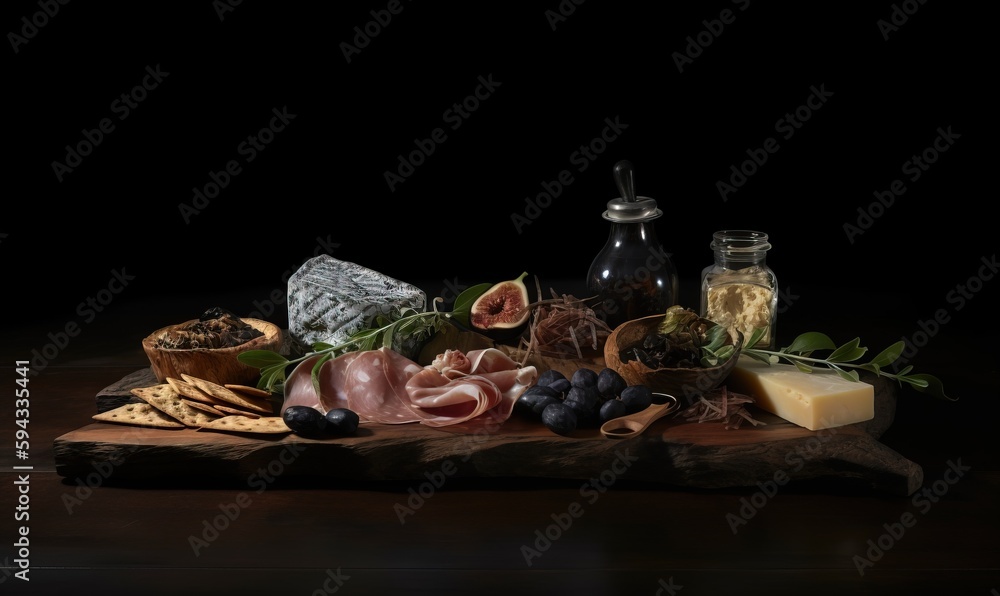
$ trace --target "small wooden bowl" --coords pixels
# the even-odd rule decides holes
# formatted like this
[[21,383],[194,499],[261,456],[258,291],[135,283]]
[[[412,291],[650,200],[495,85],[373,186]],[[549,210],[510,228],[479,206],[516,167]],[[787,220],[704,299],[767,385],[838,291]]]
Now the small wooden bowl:
[[[676,397],[684,407],[690,405],[701,395],[717,388],[722,385],[737,362],[744,338],[741,333],[735,341],[730,337],[726,344],[734,344],[736,352],[721,366],[709,368],[661,368],[653,369],[636,360],[623,362],[620,357],[620,353],[640,342],[648,335],[656,332],[656,328],[663,319],[663,315],[654,315],[625,322],[616,328],[608,338],[604,348],[605,362],[608,367],[617,371],[629,385],[645,385],[656,393],[664,393]],[[702,319],[701,320],[711,325],[715,323]]]
[[169,349],[156,346],[156,339],[169,330],[195,322],[191,321],[161,328],[144,338],[141,343],[156,377],[161,384],[168,377],[180,379],[182,373],[213,382],[217,384],[241,384],[254,386],[259,378],[260,369],[240,363],[237,358],[238,354],[252,350],[269,350],[278,352],[282,344],[282,333],[278,326],[263,320],[248,318],[240,319],[265,334],[235,347],[212,349],[206,348],[184,349]]

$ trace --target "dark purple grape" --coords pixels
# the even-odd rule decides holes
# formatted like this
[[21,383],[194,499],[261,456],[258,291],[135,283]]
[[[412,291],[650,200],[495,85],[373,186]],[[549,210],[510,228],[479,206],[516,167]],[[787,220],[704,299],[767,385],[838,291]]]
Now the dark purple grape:
[[545,385],[536,384],[526,390],[522,395],[538,395],[556,397],[562,397],[561,393],[550,387]]
[[542,411],[541,420],[546,427],[553,432],[560,435],[569,435],[575,431],[578,423],[576,414],[572,408],[561,403],[554,403],[549,405]]
[[598,373],[590,368],[580,368],[574,372],[570,380],[573,386],[584,387],[590,386],[597,387]]
[[613,419],[618,418],[627,414],[627,411],[625,403],[618,399],[612,399],[605,402],[601,407],[599,413],[599,420],[601,424]]
[[644,410],[652,404],[652,393],[650,389],[644,385],[633,385],[627,387],[622,391],[620,399],[625,405],[627,413],[634,413]]
[[532,409],[534,415],[539,416],[550,404],[561,404],[562,400],[558,398],[547,395],[542,395],[534,405]]
[[557,380],[548,385],[549,388],[557,391],[560,395],[564,396],[569,390],[572,386],[570,380],[564,378],[564,379]]
[[565,397],[565,401],[575,401],[580,403],[586,409],[594,410],[598,407],[599,395],[597,389],[593,386],[588,387],[572,386]]
[[597,384],[597,388],[601,396],[605,398],[614,398],[619,396],[622,390],[627,387],[627,382],[618,372],[610,368],[604,368],[598,375]]
[[551,385],[553,382],[566,379],[565,375],[560,371],[553,369],[549,369],[540,374],[537,381],[537,385],[546,386]]

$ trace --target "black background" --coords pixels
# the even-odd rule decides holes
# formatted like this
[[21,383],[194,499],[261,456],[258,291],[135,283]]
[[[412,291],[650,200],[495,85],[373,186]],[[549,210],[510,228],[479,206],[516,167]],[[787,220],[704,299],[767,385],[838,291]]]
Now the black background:
[[[774,247],[768,259],[786,293],[800,297],[799,321],[812,321],[811,288],[822,288],[825,307],[878,310],[897,321],[901,337],[944,308],[955,326],[994,320],[995,288],[979,271],[995,255],[992,66],[987,60],[992,27],[979,7],[942,3],[713,3],[552,2],[525,5],[401,2],[402,10],[347,61],[343,51],[388,3],[242,3],[220,14],[217,3],[69,3],[44,20],[38,2],[5,3],[6,196],[0,241],[7,299],[23,321],[76,321],[99,332],[101,317],[156,296],[197,302],[203,295],[230,295],[226,308],[246,314],[257,310],[305,260],[322,251],[425,287],[428,291],[510,279],[526,270],[560,291],[573,291],[608,235],[600,213],[617,194],[612,169],[620,158],[635,164],[637,193],[655,198],[665,213],[656,227],[681,276],[681,302],[695,307],[699,272],[712,261],[711,234],[729,227],[769,232]],[[725,201],[716,185],[772,136],[780,148]],[[52,168],[105,117],[116,126],[61,182]],[[565,169],[574,179],[529,225],[517,229],[511,218]],[[447,137],[392,191],[384,176],[438,127]],[[275,108],[296,116],[250,164],[237,146],[269,123]],[[243,168],[200,212],[185,218],[180,209],[232,159]],[[815,86],[832,94],[788,140],[776,128],[777,121],[804,104]],[[955,143],[913,182],[903,165],[951,127]],[[112,104],[155,67],[168,74],[123,120]],[[607,118],[628,125],[583,172],[571,155],[603,132]],[[454,131],[444,112],[476,91],[480,76],[498,84]],[[117,270],[132,278],[98,314],[85,321],[79,305],[107,289]],[[873,196],[899,178],[908,190],[883,210]],[[711,42],[679,71],[676,59],[698,35]],[[849,238],[844,225],[859,225],[859,207],[878,215],[866,230]],[[23,34],[24,18],[47,22],[14,50],[11,34]],[[957,303],[952,291],[974,277],[974,298]],[[890,22],[895,11],[899,27],[884,34],[878,21]],[[732,23],[715,23],[727,9]],[[560,7],[569,16],[551,24]],[[45,339],[25,337],[27,347]]]

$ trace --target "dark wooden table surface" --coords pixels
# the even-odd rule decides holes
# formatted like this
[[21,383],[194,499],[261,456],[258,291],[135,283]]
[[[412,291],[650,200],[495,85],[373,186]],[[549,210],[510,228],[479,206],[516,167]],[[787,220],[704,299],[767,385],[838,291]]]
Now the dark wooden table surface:
[[[53,440],[91,422],[97,391],[147,364],[138,341],[152,329],[187,318],[206,298],[142,301],[108,310],[69,338],[61,321],[24,321],[3,336],[0,367],[9,391],[0,426],[0,506],[7,509],[0,531],[0,594],[93,594],[463,594],[467,593],[574,594],[963,594],[995,596],[1000,592],[1000,480],[996,444],[998,382],[993,349],[988,366],[968,366],[969,351],[988,348],[978,325],[955,314],[912,359],[918,371],[938,375],[958,401],[944,404],[903,387],[895,421],[881,441],[924,468],[924,487],[911,497],[888,495],[843,481],[792,482],[766,495],[761,487],[697,490],[630,482],[626,473],[603,493],[581,492],[582,481],[454,478],[414,499],[418,483],[354,483],[274,479],[252,483],[248,479],[189,482],[167,476],[147,483],[115,482],[114,471],[97,466],[87,477],[63,478],[54,471]],[[806,297],[784,318],[783,337],[805,330],[824,330],[844,340],[859,334],[873,351],[916,332],[931,313],[907,311],[905,300],[831,310]],[[31,360],[28,458],[16,458],[15,360]]]

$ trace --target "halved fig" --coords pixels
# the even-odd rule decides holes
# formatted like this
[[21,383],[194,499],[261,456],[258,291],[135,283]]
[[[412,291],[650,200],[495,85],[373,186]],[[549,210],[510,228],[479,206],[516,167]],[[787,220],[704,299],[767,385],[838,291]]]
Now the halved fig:
[[470,313],[470,323],[473,329],[492,336],[499,334],[508,335],[512,332],[519,330],[528,322],[531,313],[527,288],[522,280],[528,275],[525,271],[518,278],[498,283],[494,285],[484,293],[473,303]]

